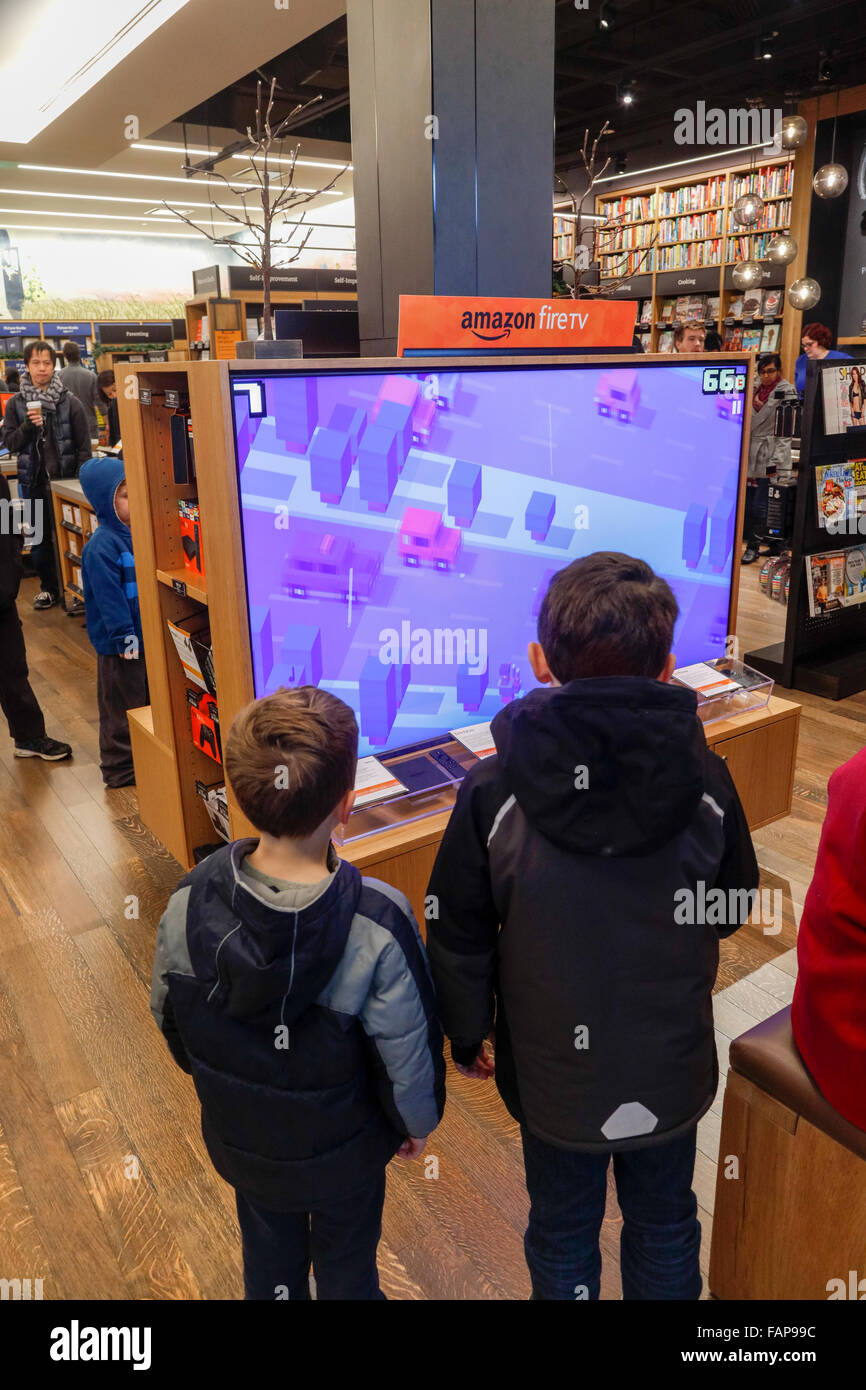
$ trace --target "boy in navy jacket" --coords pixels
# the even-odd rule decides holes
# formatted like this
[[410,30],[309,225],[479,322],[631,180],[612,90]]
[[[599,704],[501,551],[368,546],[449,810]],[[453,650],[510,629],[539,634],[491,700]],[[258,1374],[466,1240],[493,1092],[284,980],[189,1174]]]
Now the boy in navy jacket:
[[243,1245],[245,1297],[256,1300],[308,1300],[311,1264],[320,1300],[381,1300],[376,1262],[387,1166],[392,1157],[417,1158],[445,1108],[442,1037],[424,951],[411,908],[402,894],[336,857],[330,832],[348,817],[354,798],[358,730],[352,710],[332,694],[309,686],[277,692],[243,709],[230,729],[224,766],[238,803],[260,835],[217,850],[191,872],[172,897],[158,930],[150,1007],[179,1066],[192,1075],[202,1108],[202,1134],[217,1172],[235,1188]]
[[108,457],[92,459],[82,465],[78,479],[100,522],[96,533],[87,541],[82,554],[82,575],[88,636],[97,653],[100,762],[105,786],[115,788],[134,784],[135,780],[127,711],[149,703],[129,516],[129,504],[122,460]]

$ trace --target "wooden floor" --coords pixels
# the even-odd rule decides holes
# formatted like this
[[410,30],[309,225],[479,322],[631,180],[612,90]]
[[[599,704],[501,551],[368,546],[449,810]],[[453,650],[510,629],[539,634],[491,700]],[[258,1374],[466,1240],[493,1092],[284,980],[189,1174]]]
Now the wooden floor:
[[[95,662],[81,624],[56,611],[35,615],[29,607],[36,583],[28,581],[18,604],[25,627],[34,686],[53,734],[74,744],[74,762],[56,765],[14,759],[5,726],[0,734],[0,1278],[43,1278],[45,1298],[239,1298],[241,1291],[240,1255],[231,1191],[213,1174],[202,1144],[192,1082],[175,1067],[149,1015],[148,994],[155,927],[181,869],[137,821],[135,790],[103,791],[97,761]],[[438,1178],[426,1178],[424,1163],[391,1163],[380,1259],[383,1286],[390,1298],[526,1299],[530,1290],[521,1245],[527,1212],[518,1129],[503,1109],[492,1084],[465,1081],[449,1066],[448,1110],[427,1151],[438,1159]],[[794,979],[796,926],[812,870],[831,771],[861,748],[866,738],[866,694],[835,705],[797,695],[804,706],[793,814],[756,835],[764,886],[783,891],[784,929],[775,937],[748,926],[723,943],[716,1012],[723,1072],[729,1039],[784,1002]],[[777,639],[785,612],[757,592],[757,567],[744,571],[740,631],[744,650]],[[700,1130],[696,1186],[705,1234],[702,1262],[706,1271],[722,1091]],[[603,1298],[619,1298],[618,1254],[619,1216],[612,1195],[603,1229]]]

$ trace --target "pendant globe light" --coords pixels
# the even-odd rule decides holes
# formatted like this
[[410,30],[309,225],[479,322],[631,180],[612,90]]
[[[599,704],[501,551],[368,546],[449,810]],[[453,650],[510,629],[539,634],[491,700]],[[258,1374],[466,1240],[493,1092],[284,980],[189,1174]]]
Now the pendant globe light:
[[849,179],[848,173],[844,166],[835,161],[835,150],[839,95],[837,90],[836,99],[836,111],[834,119],[830,162],[821,166],[816,172],[812,181],[813,190],[819,196],[825,199],[832,199],[840,196],[846,190]]
[[754,260],[747,260],[734,265],[732,272],[732,280],[737,289],[749,289],[760,283],[762,276],[762,269],[760,263]]
[[750,192],[740,196],[735,202],[732,209],[734,220],[741,225],[751,225],[759,220],[764,209],[764,203],[761,197],[755,192]]
[[777,266],[784,266],[790,264],[795,258],[798,252],[798,242],[786,230],[775,235],[768,245],[766,253],[767,259]]
[[806,142],[809,132],[808,124],[801,115],[793,114],[783,118],[779,133],[782,147],[787,150],[799,148]]
[[795,281],[788,287],[787,294],[788,301],[795,310],[809,310],[820,300],[822,291],[818,282],[810,277],[804,277]]

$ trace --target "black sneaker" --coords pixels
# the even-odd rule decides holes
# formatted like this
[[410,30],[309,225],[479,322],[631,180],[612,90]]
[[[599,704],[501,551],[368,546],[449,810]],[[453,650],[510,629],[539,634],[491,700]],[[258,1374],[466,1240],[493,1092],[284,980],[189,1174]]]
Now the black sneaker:
[[14,756],[19,757],[35,757],[48,761],[60,761],[70,758],[72,754],[71,745],[46,737],[38,739],[15,741],[14,746]]
[[76,597],[68,605],[66,611],[68,617],[77,617],[82,616],[85,612],[85,606],[82,600]]
[[741,557],[741,564],[745,565],[754,564],[759,557],[757,549],[750,546],[745,551]]
[[56,605],[58,600],[56,596],[47,591],[43,590],[36,597],[33,602],[33,606],[34,610],[43,610],[48,609]]

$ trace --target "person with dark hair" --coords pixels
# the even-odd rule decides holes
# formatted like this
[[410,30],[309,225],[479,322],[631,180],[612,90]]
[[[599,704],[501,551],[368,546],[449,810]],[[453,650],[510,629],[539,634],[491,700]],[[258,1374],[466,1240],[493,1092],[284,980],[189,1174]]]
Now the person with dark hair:
[[381,1300],[376,1255],[380,1235],[387,1165],[394,1156],[417,1159],[443,1114],[445,1095],[442,1035],[425,955],[411,907],[402,893],[361,873],[333,850],[331,833],[352,811],[359,731],[352,709],[330,692],[307,686],[280,690],[242,709],[229,731],[225,752],[225,773],[241,808],[259,835],[224,846],[198,865],[172,895],[158,929],[150,1007],[177,1064],[192,1076],[201,1104],[204,1141],[216,1171],[234,1187],[242,1241],[246,1299],[309,1301],[311,1264],[319,1300]]
[[78,398],[69,393],[55,371],[56,352],[49,342],[38,340],[27,344],[24,350],[25,369],[20,391],[7,402],[2,431],[3,441],[10,453],[17,454],[18,492],[32,503],[42,540],[32,546],[31,555],[40,578],[41,589],[32,606],[39,610],[53,607],[60,599],[60,585],[55,554],[53,511],[50,486],[51,479],[74,477],[80,465],[91,456],[90,432],[85,411]]
[[[470,1078],[495,1077],[502,1099],[521,1129],[531,1210],[524,1244],[535,1299],[599,1298],[601,1260],[598,1245],[611,1159],[624,1225],[620,1252],[625,1299],[698,1299],[701,1289],[697,1203],[692,1189],[697,1123],[712,1104],[718,1083],[711,997],[719,960],[719,939],[736,931],[749,914],[759,875],[745,817],[725,762],[707,749],[694,690],[671,682],[677,601],[670,587],[642,559],[602,551],[577,560],[554,575],[540,607],[536,641],[529,644],[529,662],[542,687],[501,709],[491,724],[496,754],[477,762],[463,781],[428,884],[428,951],[442,1021],[457,1069]],[[495,1026],[495,1057],[484,1045]],[[719,910],[703,908],[710,889]]]
[[743,537],[746,547],[741,557],[741,563],[746,565],[756,562],[759,553],[758,536],[759,517],[757,513],[758,479],[764,478],[780,469],[791,469],[791,440],[775,437],[775,413],[778,405],[798,399],[796,389],[783,377],[781,358],[778,353],[771,352],[760,355],[757,362],[758,387],[751,402],[751,423]]
[[704,352],[721,352],[723,348],[723,342],[721,337],[718,332],[713,329],[708,329],[705,334],[704,347]]
[[866,389],[863,378],[863,368],[854,365],[851,369],[851,381],[849,387],[849,401],[851,408],[853,425],[859,426],[863,424],[864,408],[866,404]]
[[82,365],[80,347],[74,342],[70,341],[63,344],[62,352],[67,364],[57,374],[68,391],[78,398],[86,413],[91,440],[97,440],[99,432],[96,411],[98,404],[98,389],[96,375]]
[[801,397],[805,390],[807,361],[812,360],[837,359],[842,360],[851,360],[849,354],[832,349],[833,336],[831,330],[825,325],[813,321],[802,328],[801,337],[802,354],[795,361],[795,386]]
[[113,449],[121,440],[117,399],[117,389],[114,370],[108,369],[99,373],[97,377],[99,411],[107,422],[107,437],[105,443]]
[[68,760],[72,751],[70,746],[47,736],[43,713],[30,685],[24,636],[16,604],[22,571],[21,561],[22,539],[14,521],[8,480],[0,472],[0,704],[13,740],[13,755],[22,758],[34,757],[47,761]]
[[16,392],[20,389],[20,375],[18,369],[13,367],[6,368],[5,378],[6,390]]

